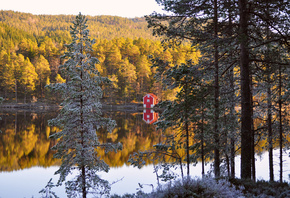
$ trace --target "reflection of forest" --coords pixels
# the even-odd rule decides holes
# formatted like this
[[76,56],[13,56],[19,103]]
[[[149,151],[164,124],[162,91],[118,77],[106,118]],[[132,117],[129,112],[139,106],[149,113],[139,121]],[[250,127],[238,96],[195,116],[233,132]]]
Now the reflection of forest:
[[[2,130],[2,134],[0,136],[0,171],[10,171],[27,168],[34,166],[39,166],[46,167],[59,164],[57,160],[53,158],[53,152],[50,148],[55,144],[54,140],[49,139],[50,134],[57,130],[56,128],[47,126],[47,120],[56,117],[56,113],[49,112],[43,113],[21,112],[1,112],[0,115],[2,119],[0,122],[0,130]],[[161,133],[156,131],[154,125],[147,125],[142,119],[142,113],[111,112],[107,112],[104,114],[116,120],[117,126],[112,133],[105,133],[103,129],[97,132],[101,141],[106,142],[121,142],[123,145],[123,150],[117,153],[106,153],[103,151],[99,151],[100,156],[111,166],[115,167],[124,165],[127,161],[131,153],[140,150],[150,149],[155,144],[160,141]]]
[[[49,138],[49,135],[59,129],[48,126],[47,121],[48,120],[57,116],[57,112],[44,112],[40,113],[28,112],[0,112],[0,117],[3,117],[0,121],[0,129],[2,132],[0,135],[0,171],[12,171],[36,166],[47,167],[54,165],[58,165],[60,162],[53,158],[53,152],[50,148],[55,145],[55,141]],[[99,151],[99,154],[102,159],[112,167],[118,167],[128,164],[129,155],[138,151],[151,150],[152,146],[160,142],[162,137],[161,131],[155,131],[155,125],[148,125],[143,119],[142,111],[139,113],[113,112],[106,112],[104,116],[113,118],[117,122],[117,126],[112,133],[108,133],[104,130],[100,130],[97,132],[101,142],[111,142],[115,143],[120,142],[123,144],[123,150],[116,153],[106,153],[102,150]],[[262,153],[267,143],[267,138],[263,134],[256,146],[256,153]],[[184,151],[179,151],[179,154],[184,155]],[[274,147],[278,146],[278,142],[275,142]],[[199,154],[197,154],[198,161],[200,158]],[[289,141],[289,135],[285,138]]]
[[1,171],[10,171],[27,168],[34,166],[39,166],[46,167],[57,164],[57,161],[53,157],[53,153],[50,149],[54,142],[49,139],[49,134],[57,129],[47,126],[47,120],[57,115],[54,113],[43,113],[21,112],[1,112],[2,119],[0,122],[0,130],[2,130],[0,137],[1,144],[0,145],[0,167]]

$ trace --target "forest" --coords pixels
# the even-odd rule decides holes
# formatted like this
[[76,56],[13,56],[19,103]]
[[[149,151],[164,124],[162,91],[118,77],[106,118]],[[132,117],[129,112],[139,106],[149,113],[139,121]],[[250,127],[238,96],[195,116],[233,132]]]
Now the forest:
[[[61,76],[58,67],[61,63],[60,55],[65,51],[64,45],[70,42],[69,26],[74,16],[40,16],[10,11],[1,11],[0,18],[0,42],[1,46],[0,59],[0,94],[7,100],[23,103],[29,103],[33,101],[37,101],[50,100],[55,101],[56,97],[48,93],[45,86],[51,83],[60,82],[64,81]],[[151,63],[149,55],[153,55],[169,61],[173,64],[183,62],[188,59],[192,59],[197,61],[199,54],[190,44],[178,46],[176,49],[169,49],[164,52],[165,48],[158,39],[152,36],[146,26],[145,18],[126,19],[126,18],[106,16],[88,17],[88,23],[92,38],[96,39],[91,55],[99,59],[100,63],[97,66],[102,75],[107,76],[113,81],[113,85],[104,89],[110,89],[111,91],[105,91],[104,100],[110,103],[119,103],[135,101],[142,101],[142,97],[149,92],[155,92],[161,99],[174,96],[171,92],[162,92],[161,84],[157,82],[154,78],[155,71],[151,69]]]
[[244,0],[234,1],[185,1],[163,0],[157,2],[171,14],[165,15],[154,13],[146,17],[149,26],[153,31],[153,35],[161,37],[163,43],[169,44],[172,50],[177,45],[184,43],[191,43],[200,54],[198,60],[188,59],[184,62],[171,65],[171,62],[155,56],[152,61],[153,66],[156,70],[155,79],[160,81],[167,91],[176,89],[176,97],[161,102],[157,105],[164,110],[156,124],[159,129],[173,128],[176,132],[161,144],[155,146],[153,150],[136,153],[131,160],[132,164],[142,167],[142,159],[150,158],[153,160],[163,155],[167,155],[177,148],[185,149],[185,156],[173,156],[177,165],[181,159],[186,163],[187,176],[190,175],[190,164],[197,162],[198,157],[204,167],[205,160],[209,157],[213,160],[214,177],[226,176],[230,178],[235,178],[235,157],[238,153],[241,157],[241,178],[256,181],[256,156],[259,142],[263,140],[268,141],[264,148],[269,152],[269,175],[270,181],[274,181],[274,172],[273,149],[279,149],[279,181],[283,183],[283,149],[289,145],[285,138],[289,135],[289,45],[290,34],[289,29],[289,4],[285,1],[250,1]]
[[[104,95],[104,101],[111,104],[116,104],[136,101],[140,102],[144,94],[150,92],[155,93],[161,101],[157,106],[163,110],[155,126],[164,131],[171,129],[171,133],[165,135],[162,140],[152,148],[138,151],[130,156],[129,163],[140,168],[150,160],[159,162],[158,166],[164,170],[160,178],[166,180],[173,179],[168,170],[173,167],[180,167],[182,177],[190,176],[190,165],[201,162],[203,166],[210,158],[213,162],[213,174],[215,178],[225,177],[233,179],[236,177],[235,160],[236,155],[241,155],[241,178],[256,182],[256,154],[263,149],[269,152],[269,181],[274,182],[274,172],[273,149],[279,149],[279,182],[283,184],[283,156],[289,146],[289,92],[290,88],[289,79],[290,72],[289,61],[289,6],[286,1],[251,1],[243,0],[211,1],[163,0],[157,2],[173,15],[168,16],[155,13],[144,18],[128,19],[107,16],[97,17],[88,17],[88,27],[95,42],[92,46],[92,52],[89,56],[81,50],[89,61],[90,56],[98,58],[99,64],[95,65],[100,75],[107,77],[112,83],[108,85],[101,84]],[[9,11],[1,11],[1,43],[0,64],[1,94],[6,100],[26,102],[46,100],[56,101],[59,97],[46,89],[46,85],[66,82],[65,75],[57,67],[65,62],[69,66],[69,62],[60,59],[60,55],[66,52],[65,45],[73,40],[69,35],[68,24],[72,21],[73,16],[37,16]],[[82,179],[86,174],[86,164],[79,164]],[[77,90],[78,77],[71,80],[75,85],[70,89]],[[60,117],[54,121],[61,125],[64,120]],[[117,124],[107,119],[103,124],[113,124]],[[69,127],[74,126],[70,122],[69,118],[65,117]],[[92,118],[83,119],[85,114],[81,114],[82,123]],[[78,107],[82,108],[84,102],[80,99]],[[73,114],[77,112],[69,108],[65,110]],[[64,145],[60,145],[58,152],[63,152]],[[82,129],[80,133],[82,138],[86,131]],[[70,56],[75,57],[71,50]],[[82,189],[84,195],[87,189]],[[206,176],[203,169],[202,175]],[[83,59],[77,59],[82,63]],[[63,171],[67,171],[64,166]]]

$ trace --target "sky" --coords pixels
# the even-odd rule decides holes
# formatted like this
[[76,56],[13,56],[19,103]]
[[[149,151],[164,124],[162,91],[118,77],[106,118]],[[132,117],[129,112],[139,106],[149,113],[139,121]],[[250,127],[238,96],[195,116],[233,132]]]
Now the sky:
[[28,13],[37,14],[71,14],[76,15],[80,12],[84,15],[89,15],[93,16],[102,15],[108,15],[126,17],[130,18],[139,17],[153,13],[153,11],[160,13],[162,13],[162,8],[153,0],[1,0],[0,9],[3,10],[10,10]]

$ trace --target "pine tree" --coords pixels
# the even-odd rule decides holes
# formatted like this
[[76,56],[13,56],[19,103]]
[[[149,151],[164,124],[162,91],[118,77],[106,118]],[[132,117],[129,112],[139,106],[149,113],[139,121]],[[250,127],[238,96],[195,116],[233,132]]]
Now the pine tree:
[[116,124],[114,120],[102,117],[100,100],[102,96],[101,84],[110,82],[107,78],[100,76],[94,65],[100,61],[90,56],[91,47],[94,41],[89,38],[89,32],[86,25],[87,19],[80,13],[76,18],[71,29],[71,35],[73,39],[72,43],[66,46],[68,50],[63,57],[67,60],[64,64],[60,66],[60,69],[65,76],[66,83],[52,84],[49,88],[61,91],[64,99],[62,105],[63,107],[57,117],[49,121],[49,125],[60,126],[62,130],[51,136],[59,140],[54,148],[56,151],[55,157],[62,160],[61,166],[56,173],[60,175],[57,185],[61,185],[66,179],[66,177],[74,171],[78,173],[74,179],[66,182],[66,190],[68,197],[76,197],[81,193],[83,198],[87,197],[87,193],[98,194],[108,194],[110,187],[109,183],[98,176],[97,172],[102,171],[109,172],[109,167],[98,155],[97,149],[101,148],[109,151],[121,149],[121,144],[116,144],[100,143],[96,133],[97,128],[105,127],[110,132],[113,130]]
[[[252,76],[252,64],[269,62],[260,58],[256,51],[257,48],[264,48],[269,44],[274,43],[278,41],[289,48],[289,10],[288,1],[283,0],[279,1],[270,0],[266,1],[257,0],[253,1],[245,0],[223,0],[219,1],[201,0],[156,0],[170,15],[163,15],[154,13],[146,18],[150,28],[153,27],[153,35],[162,36],[163,41],[168,41],[171,45],[185,41],[191,41],[193,45],[197,45],[202,53],[204,61],[199,60],[199,64],[203,63],[205,68],[211,65],[215,65],[215,85],[216,89],[215,100],[216,98],[215,107],[216,111],[214,120],[215,124],[214,131],[219,133],[219,129],[216,125],[219,121],[222,104],[217,100],[222,98],[222,92],[219,96],[218,88],[222,86],[222,77],[227,71],[231,71],[236,64],[239,64],[241,109],[241,131],[240,135],[241,141],[241,177],[245,179],[255,178],[254,140],[253,125],[253,107],[252,103],[253,93],[251,88]],[[219,155],[216,155],[216,159],[215,170],[218,176]],[[265,30],[271,30],[270,37],[266,37]],[[219,147],[219,139],[216,135],[216,148]],[[234,108],[231,107],[233,116]]]
[[38,75],[38,84],[40,92],[41,99],[43,97],[44,91],[44,87],[46,84],[46,80],[50,75],[51,72],[49,63],[45,57],[41,55],[35,60],[34,67],[35,65],[35,70]]
[[[198,131],[201,130],[204,119],[201,119],[200,112],[202,110],[199,105],[205,98],[208,93],[211,86],[205,83],[202,78],[204,71],[199,68],[190,60],[186,62],[167,69],[169,63],[158,58],[153,59],[153,66],[157,68],[156,78],[162,81],[166,89],[178,89],[174,100],[166,100],[159,103],[158,107],[165,110],[161,114],[156,123],[157,129],[161,129],[164,131],[169,128],[172,128],[174,132],[173,134],[166,135],[166,140],[154,146],[154,150],[136,153],[131,156],[129,160],[133,165],[140,167],[144,164],[144,159],[147,158],[153,161],[161,160],[161,165],[163,169],[163,173],[160,177],[164,180],[173,179],[173,178],[169,171],[169,167],[180,166],[181,174],[183,178],[183,169],[182,165],[184,160],[186,162],[187,172],[187,176],[190,176],[190,163],[196,163],[199,156],[196,151],[198,149],[203,150],[204,143],[202,139],[203,134],[198,134]],[[172,160],[169,164],[168,160],[164,162],[165,156],[169,156]],[[201,158],[204,159],[204,153],[202,153]]]
[[[219,124],[220,120],[220,84],[222,67],[220,61],[223,56],[222,54],[227,54],[225,43],[226,39],[220,36],[223,31],[221,24],[225,22],[225,20],[221,22],[220,21],[223,10],[221,10],[222,2],[205,0],[206,1],[193,0],[189,1],[185,0],[178,1],[166,0],[156,1],[164,6],[165,10],[172,12],[172,16],[165,16],[154,14],[146,18],[149,24],[149,27],[153,27],[153,34],[164,36],[164,40],[170,43],[169,47],[171,47],[184,41],[184,40],[189,41],[201,51],[203,58],[199,60],[200,68],[206,69],[211,72],[207,72],[207,77],[214,81],[214,97],[213,110],[214,117],[212,120],[213,130],[212,130],[214,141],[212,144],[214,152],[214,170],[216,178],[220,176],[221,149],[220,142],[220,128]],[[223,67],[228,67],[229,66],[223,63]]]
[[11,54],[4,51],[1,51],[0,54],[0,62],[1,60],[0,66],[1,64],[0,73],[0,84],[3,89],[4,94],[4,98],[7,98],[8,93],[14,91],[15,80],[14,75],[14,68],[12,67],[13,65],[11,59]]
[[21,80],[21,83],[23,87],[24,91],[24,103],[26,103],[26,99],[27,93],[30,93],[35,90],[35,83],[37,79],[38,76],[35,70],[35,68],[30,61],[29,58],[26,58],[23,64]]

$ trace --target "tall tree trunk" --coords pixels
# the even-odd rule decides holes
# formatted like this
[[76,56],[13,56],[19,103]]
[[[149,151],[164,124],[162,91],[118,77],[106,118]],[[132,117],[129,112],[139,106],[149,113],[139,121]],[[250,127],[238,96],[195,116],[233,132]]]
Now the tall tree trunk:
[[[255,132],[253,119],[252,118],[251,121],[251,164],[252,176],[252,180],[255,181],[256,181],[256,174],[255,157]],[[253,118],[253,108],[254,104],[252,92],[253,88],[252,74],[250,74],[250,83],[251,97],[250,95],[251,101],[251,117]]]
[[82,182],[83,187],[82,185],[82,194],[83,196],[81,197],[86,198],[87,197],[86,186],[86,173],[84,164],[81,168],[81,172]]
[[[231,178],[235,178],[235,131],[235,125],[233,125],[231,126],[230,137],[230,174],[231,172],[230,176]],[[230,100],[231,104],[230,109],[230,117],[234,119],[235,121],[235,93],[234,76],[234,72],[233,68],[231,68],[229,73],[230,81],[230,89],[231,93]]]
[[201,128],[201,153],[202,169],[202,177],[204,177],[205,173],[205,167],[204,152],[204,102],[202,99],[202,104],[201,108],[202,112],[200,113],[202,113]]
[[[84,125],[83,110],[83,99],[81,94],[80,97],[80,107],[81,111],[80,109],[81,116],[80,114],[81,120],[81,145],[83,150],[85,149],[84,138],[85,133],[84,129]],[[85,163],[82,163],[81,166],[81,170],[82,186],[82,192],[83,198],[86,198],[86,176]],[[81,90],[79,91],[83,92],[82,81],[81,84]],[[82,70],[81,72],[81,80],[82,78]]]
[[[267,63],[270,59],[270,46],[268,43],[267,47],[267,51],[265,55],[266,62],[266,66],[267,82],[266,81],[267,87],[267,117],[268,139],[268,143],[269,161],[269,175],[270,181],[274,181],[274,174],[273,155],[273,137],[272,132],[273,134],[272,127],[272,95],[271,86],[272,88],[271,81],[271,66]],[[270,38],[270,31],[268,26],[266,29],[266,37],[268,41]],[[267,5],[267,10],[266,8],[267,16],[269,13],[269,5]]]
[[190,172],[189,167],[190,169],[190,165],[189,150],[189,128],[188,124],[189,120],[188,110],[189,106],[187,96],[188,98],[188,83],[186,78],[185,89],[185,122],[186,138],[186,149],[187,165],[187,176],[189,177]]
[[215,83],[214,106],[215,110],[214,123],[214,143],[215,141],[214,148],[214,170],[215,176],[216,178],[220,176],[220,151],[219,149],[220,145],[218,124],[219,116],[219,74],[218,55],[218,48],[217,44],[218,36],[218,23],[217,4],[217,0],[214,0],[214,37],[215,41],[214,46],[214,56],[215,76]]
[[251,114],[251,101],[250,78],[250,68],[249,64],[248,41],[248,16],[247,7],[248,3],[247,0],[239,0],[239,6],[240,24],[239,28],[240,46],[240,64],[241,98],[241,179],[251,179],[251,159],[252,161],[251,152],[251,144],[252,140],[251,131],[251,121],[252,119]]
[[[230,165],[230,172],[229,177],[231,178],[235,178],[235,136],[234,134],[236,133],[235,128],[235,123],[231,124],[229,136],[230,144],[230,159],[229,157]],[[235,117],[235,104],[236,102],[234,78],[234,67],[232,66],[229,70],[228,75],[230,87],[230,98],[229,96],[230,104],[230,118],[234,119],[233,120],[237,119]],[[226,2],[227,4],[229,15],[228,34],[228,36],[229,38],[233,36],[233,10],[232,8],[234,3],[233,0],[229,0]],[[233,55],[231,51],[228,53],[230,53],[229,56],[230,60],[233,60]]]
[[[230,164],[230,173],[229,177],[231,178],[235,178],[235,137],[234,135],[236,131],[235,132],[235,127],[232,123],[230,133],[230,160],[229,158]],[[235,118],[235,93],[234,74],[234,67],[231,67],[229,70],[229,74],[230,92],[230,97],[229,99],[231,104],[230,105],[230,118],[236,119]],[[233,28],[232,17],[233,19],[232,12],[232,7],[233,3],[232,0],[228,0],[228,6],[229,18],[228,33],[228,37],[232,37],[233,33]],[[232,61],[233,56],[232,52],[230,52],[229,56]]]
[[189,131],[188,122],[186,122],[186,142],[187,150],[186,148],[187,162],[187,176],[189,176],[190,172],[189,167],[190,169],[190,165],[189,152]]
[[279,106],[279,141],[280,159],[280,183],[284,182],[283,181],[283,135],[282,118],[282,88],[282,84],[281,65],[279,65],[279,102],[278,100]]
[[231,176],[231,178],[235,178],[235,140],[232,136],[231,139],[231,148],[230,153],[231,153],[230,157],[230,161],[231,165],[230,163],[231,169],[230,168],[231,172],[230,178]]
[[[80,93],[81,91],[80,98],[80,112],[81,130],[81,139],[82,153],[82,157],[83,155],[83,150],[84,150],[86,145],[85,145],[84,141],[85,135],[84,123],[83,102],[83,61],[82,63],[83,59],[84,58],[80,58],[80,62],[79,63],[81,68],[80,69],[80,81],[81,79],[80,86]],[[82,161],[81,168],[82,190],[82,192],[83,198],[85,198],[87,197],[86,180],[86,172],[85,165],[84,161]],[[80,53],[83,54],[83,45],[81,45]],[[82,32],[81,35],[80,37],[82,37]],[[81,28],[80,31],[81,33]],[[84,158],[83,160],[85,160]]]
[[[269,146],[268,150],[269,154],[269,173],[270,181],[274,181],[274,177],[273,162],[273,148],[272,125],[272,113],[271,108],[272,104],[271,95],[271,89],[270,82],[268,82],[267,94],[268,100],[267,99],[268,107],[268,116],[267,120],[268,134],[268,142]],[[270,80],[269,75],[268,73],[268,80]]]

